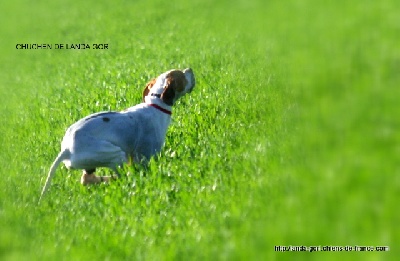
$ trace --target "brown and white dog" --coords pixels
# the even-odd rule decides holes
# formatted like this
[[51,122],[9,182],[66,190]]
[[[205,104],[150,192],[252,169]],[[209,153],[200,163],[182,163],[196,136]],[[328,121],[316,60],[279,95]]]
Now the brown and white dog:
[[143,103],[137,105],[120,112],[101,112],[90,115],[78,121],[68,128],[61,144],[61,150],[51,167],[39,200],[43,197],[49,186],[58,165],[62,162],[70,169],[83,169],[83,174],[80,182],[85,185],[109,181],[112,176],[96,176],[94,173],[97,167],[107,167],[113,170],[119,176],[117,168],[124,163],[131,162],[141,163],[148,160],[160,151],[164,143],[166,134],[171,118],[171,109],[177,99],[192,91],[195,85],[195,78],[192,70],[188,68],[184,70],[170,70],[151,80],[146,86],[143,92]]

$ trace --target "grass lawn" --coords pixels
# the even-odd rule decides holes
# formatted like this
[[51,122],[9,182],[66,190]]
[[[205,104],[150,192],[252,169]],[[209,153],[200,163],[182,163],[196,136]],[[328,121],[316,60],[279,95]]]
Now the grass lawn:
[[[0,2],[0,100],[2,115],[0,127],[0,174],[0,260],[339,260],[395,260],[400,254],[400,205],[400,47],[400,3],[394,0],[372,1],[320,1],[312,0],[264,1],[260,0],[202,1],[86,1],[18,1]],[[148,80],[169,69],[193,67],[197,85],[193,92],[180,100],[174,108],[172,121],[161,156],[152,160],[147,168],[125,166],[123,172],[134,173],[108,185],[84,187],[79,184],[80,172],[59,168],[48,193],[39,206],[37,202],[49,168],[59,151],[61,139],[67,127],[84,116],[99,111],[122,110],[140,102],[142,90]],[[275,246],[290,246],[343,247],[342,251],[275,252]],[[348,246],[389,246],[391,251],[345,251]],[[17,44],[52,44],[52,49],[17,49]],[[67,49],[66,44],[89,44],[90,49]],[[93,44],[107,44],[109,49],[93,50]],[[55,49],[57,44],[64,44],[65,49]]]

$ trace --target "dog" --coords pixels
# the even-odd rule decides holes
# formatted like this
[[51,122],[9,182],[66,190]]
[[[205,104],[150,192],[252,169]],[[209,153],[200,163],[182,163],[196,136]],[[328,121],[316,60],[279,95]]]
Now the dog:
[[192,91],[195,85],[195,78],[192,69],[188,68],[183,70],[170,70],[149,81],[143,91],[143,102],[120,112],[101,112],[89,115],[70,126],[67,130],[61,144],[61,150],[51,166],[44,186],[42,190],[39,202],[48,189],[59,163],[63,162],[68,169],[83,169],[81,180],[83,185],[107,182],[116,176],[96,176],[95,172],[97,167],[107,167],[114,171],[117,177],[119,177],[118,167],[126,163],[134,162],[142,164],[161,151],[171,119],[171,108],[179,98]]

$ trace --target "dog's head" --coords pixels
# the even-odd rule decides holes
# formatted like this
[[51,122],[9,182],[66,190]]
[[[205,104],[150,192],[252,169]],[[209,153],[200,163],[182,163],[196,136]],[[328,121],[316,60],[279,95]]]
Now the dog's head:
[[188,68],[182,71],[180,70],[171,70],[164,73],[148,82],[143,92],[143,102],[146,96],[155,96],[161,99],[167,105],[171,106],[181,97],[187,93],[191,92],[195,85],[195,78],[192,69]]

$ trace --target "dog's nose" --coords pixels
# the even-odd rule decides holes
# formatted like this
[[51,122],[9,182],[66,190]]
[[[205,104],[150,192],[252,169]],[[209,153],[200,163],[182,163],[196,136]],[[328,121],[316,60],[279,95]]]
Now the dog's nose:
[[191,68],[187,68],[183,70],[183,72],[186,76],[186,77],[190,79],[191,86],[190,91],[194,88],[195,84],[195,79],[193,71]]
[[186,68],[186,70],[185,68],[183,72],[186,73],[193,73],[193,70],[190,68]]

